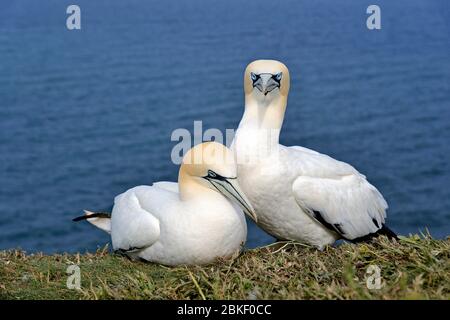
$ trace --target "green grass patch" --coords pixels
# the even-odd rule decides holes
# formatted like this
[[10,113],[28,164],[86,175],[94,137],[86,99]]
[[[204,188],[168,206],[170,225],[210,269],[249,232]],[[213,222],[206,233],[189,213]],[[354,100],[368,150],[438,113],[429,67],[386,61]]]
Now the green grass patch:
[[[392,242],[382,237],[371,243],[354,245],[346,243],[336,247],[328,247],[322,251],[295,243],[279,244],[247,251],[230,260],[220,260],[210,266],[169,267],[148,263],[130,261],[125,257],[110,253],[107,248],[88,254],[27,255],[23,250],[0,251],[0,299],[7,299],[450,299],[450,239],[441,240],[415,235]],[[66,283],[68,278],[67,267],[73,264],[79,265],[81,273],[81,290],[68,289]],[[371,289],[367,288],[367,268],[371,265],[378,265],[381,276],[381,289]]]

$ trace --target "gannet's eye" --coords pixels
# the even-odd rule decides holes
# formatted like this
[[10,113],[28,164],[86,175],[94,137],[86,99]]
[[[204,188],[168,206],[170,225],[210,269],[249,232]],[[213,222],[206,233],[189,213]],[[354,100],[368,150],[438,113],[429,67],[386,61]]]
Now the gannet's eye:
[[214,171],[210,170],[208,170],[208,177],[214,178],[218,176],[217,175]]
[[221,175],[211,170],[208,170],[208,175],[205,177],[204,178],[208,180],[208,179],[212,179],[216,181],[221,180],[219,181],[224,181],[228,179],[228,178]]
[[281,81],[282,77],[282,72],[279,73],[274,76],[276,81],[279,81],[277,82]]
[[258,78],[258,75],[254,74],[256,73],[251,72],[251,78],[254,83]]

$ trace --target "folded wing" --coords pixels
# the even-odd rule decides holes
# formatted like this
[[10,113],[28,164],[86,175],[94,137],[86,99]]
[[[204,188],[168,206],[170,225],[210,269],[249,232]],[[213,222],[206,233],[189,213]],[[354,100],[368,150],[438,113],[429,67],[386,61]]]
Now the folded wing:
[[159,220],[150,212],[142,207],[140,198],[146,195],[146,189],[154,187],[143,186],[131,189],[115,198],[115,202],[112,214],[112,241],[114,249],[127,252],[139,250],[146,248],[152,245],[159,239],[160,233],[160,227]]
[[323,178],[321,177],[299,176],[294,182],[292,188],[294,196],[299,206],[308,214],[329,229],[336,232],[346,239],[351,240],[362,237],[376,232],[383,227],[386,215],[387,203],[377,189],[366,180],[364,176],[357,174],[348,174],[350,175]]

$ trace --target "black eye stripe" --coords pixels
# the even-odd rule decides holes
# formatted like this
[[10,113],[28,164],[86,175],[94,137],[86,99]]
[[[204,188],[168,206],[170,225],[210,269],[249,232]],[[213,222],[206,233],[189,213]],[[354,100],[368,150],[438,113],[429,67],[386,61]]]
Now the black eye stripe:
[[[251,80],[254,82],[258,81],[261,77],[261,75],[266,75],[264,74],[270,75],[272,79],[278,83],[282,80],[281,79],[282,73],[273,74],[269,73],[264,73],[256,74],[252,72],[251,75]],[[278,76],[280,76],[280,79],[278,79]]]
[[254,87],[255,85],[255,83],[260,79],[260,75],[258,74],[256,74],[252,72],[251,75],[251,80],[252,80]]
[[282,73],[280,73],[272,75],[272,79],[279,84],[280,84],[280,82],[282,77]]
[[228,179],[236,179],[236,177],[225,177],[219,174],[218,174],[212,170],[208,170],[207,175],[202,178],[209,180],[209,179],[220,180],[224,181]]
[[215,178],[217,175],[214,171],[210,170],[208,170],[208,177],[210,177]]

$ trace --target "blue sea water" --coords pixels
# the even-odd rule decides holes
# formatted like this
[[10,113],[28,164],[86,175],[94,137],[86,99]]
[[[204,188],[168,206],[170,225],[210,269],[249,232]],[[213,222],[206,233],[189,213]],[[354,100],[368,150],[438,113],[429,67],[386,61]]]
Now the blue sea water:
[[[417,0],[375,1],[381,8],[382,30],[369,31],[366,26],[366,9],[373,1],[239,0],[144,1],[78,0],[1,0],[0,5],[0,249],[20,247],[28,251],[60,252],[93,250],[109,241],[109,237],[86,223],[73,224],[70,220],[84,209],[110,210],[114,196],[133,186],[160,180],[176,180],[178,167],[171,163],[170,154],[175,143],[170,140],[172,130],[179,128],[193,129],[193,120],[203,120],[203,128],[236,128],[243,111],[242,77],[245,66],[254,59],[271,58],[284,61],[291,71],[291,93],[281,139],[284,144],[306,146],[350,163],[367,176],[389,202],[388,225],[401,234],[415,233],[428,227],[433,236],[441,238],[450,235],[450,8],[448,0]],[[66,27],[66,7],[74,3],[81,7],[82,29],[69,32]],[[249,222],[249,247],[265,244],[273,240]]]

